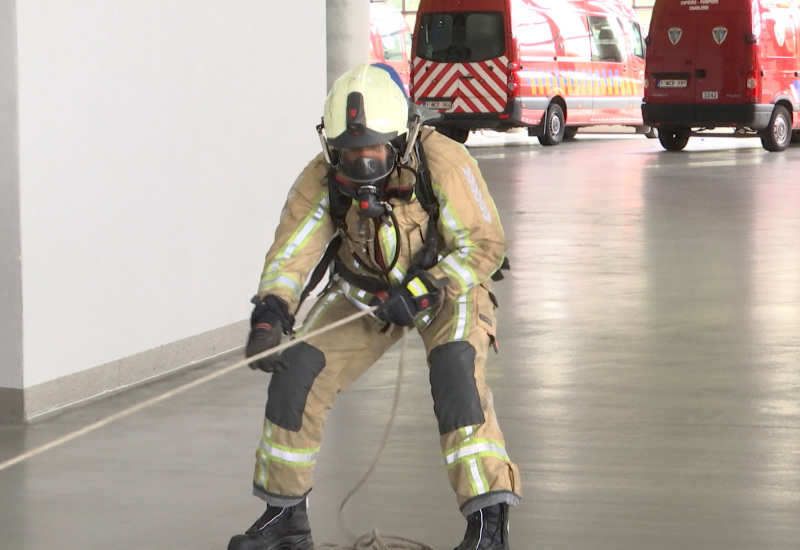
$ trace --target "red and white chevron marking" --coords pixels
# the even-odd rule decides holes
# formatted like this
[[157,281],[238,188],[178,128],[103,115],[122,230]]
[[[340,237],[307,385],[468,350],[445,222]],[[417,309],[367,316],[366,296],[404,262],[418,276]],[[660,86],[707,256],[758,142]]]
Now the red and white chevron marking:
[[412,71],[412,80],[414,88],[414,100],[437,98],[447,98],[453,101],[451,108],[442,112],[459,113],[488,113],[505,111],[508,95],[507,59],[505,56],[485,61],[472,63],[442,63],[415,58]]

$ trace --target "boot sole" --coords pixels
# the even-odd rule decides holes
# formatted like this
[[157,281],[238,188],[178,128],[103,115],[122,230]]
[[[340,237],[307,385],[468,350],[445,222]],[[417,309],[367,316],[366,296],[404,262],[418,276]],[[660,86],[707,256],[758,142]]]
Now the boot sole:
[[280,543],[276,548],[276,550],[312,550],[314,545],[311,536],[303,536],[303,537],[284,539]]

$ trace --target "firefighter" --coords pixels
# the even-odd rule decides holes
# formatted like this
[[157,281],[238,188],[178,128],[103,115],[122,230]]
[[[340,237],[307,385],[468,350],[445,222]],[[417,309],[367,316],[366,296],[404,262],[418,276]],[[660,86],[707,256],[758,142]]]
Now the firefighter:
[[253,492],[267,503],[266,511],[245,533],[231,538],[228,550],[310,549],[313,545],[306,508],[326,416],[337,394],[348,387],[404,335],[404,327],[413,327],[422,339],[427,355],[431,392],[447,474],[468,527],[458,550],[508,550],[508,508],[517,504],[521,496],[519,472],[507,453],[484,372],[488,351],[494,346],[496,325],[490,279],[503,264],[506,247],[501,223],[477,164],[463,146],[428,128],[421,128],[422,117],[385,69],[364,64],[342,75],[331,88],[318,129],[324,150],[305,167],[289,192],[260,280],[245,352],[248,358],[279,344],[283,334],[291,334],[305,283],[332,259],[332,277],[295,334],[310,334],[319,328],[375,305],[379,308],[331,332],[315,335],[277,354],[254,360],[250,366],[271,373],[262,438],[256,453]]

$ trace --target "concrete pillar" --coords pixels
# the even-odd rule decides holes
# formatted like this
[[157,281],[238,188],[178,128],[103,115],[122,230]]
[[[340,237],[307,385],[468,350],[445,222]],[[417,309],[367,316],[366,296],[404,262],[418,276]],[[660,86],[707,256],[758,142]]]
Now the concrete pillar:
[[23,366],[22,359],[22,294],[20,220],[18,118],[16,3],[11,0],[0,0],[0,351],[0,422],[19,419],[22,409]]
[[370,8],[368,0],[326,0],[327,48],[327,85],[328,91],[339,76],[356,65],[369,62],[369,12]]

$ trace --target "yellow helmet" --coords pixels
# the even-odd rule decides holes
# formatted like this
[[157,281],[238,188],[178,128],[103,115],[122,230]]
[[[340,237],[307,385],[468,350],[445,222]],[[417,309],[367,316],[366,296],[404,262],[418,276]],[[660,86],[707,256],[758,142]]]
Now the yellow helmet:
[[337,149],[345,149],[365,147],[392,141],[408,132],[409,112],[408,101],[403,91],[385,69],[367,64],[362,64],[347,72],[336,80],[327,97],[324,107],[323,122],[328,146]]

